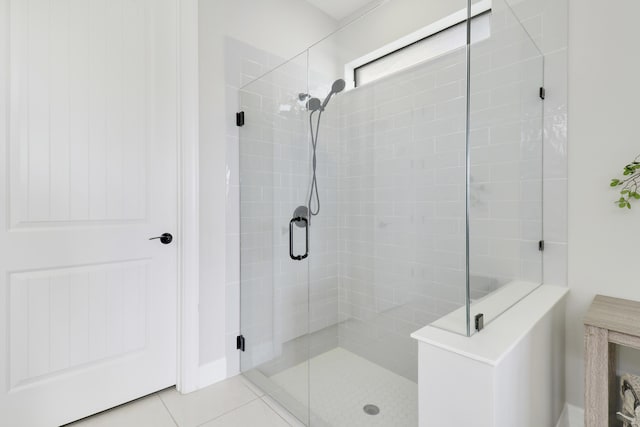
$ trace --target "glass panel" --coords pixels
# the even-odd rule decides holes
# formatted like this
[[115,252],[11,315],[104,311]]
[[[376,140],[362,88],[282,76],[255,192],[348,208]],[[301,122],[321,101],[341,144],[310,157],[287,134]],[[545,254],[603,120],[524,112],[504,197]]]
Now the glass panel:
[[[464,216],[466,92],[466,47],[454,49],[434,58],[427,57],[409,67],[354,89],[354,66],[365,59],[434,26],[449,26],[456,22],[453,13],[466,17],[466,1],[428,3],[416,8],[416,2],[390,1],[309,49],[309,86],[311,96],[324,101],[333,89],[341,89],[341,78],[346,88],[332,96],[323,111],[317,143],[317,173],[321,210],[311,221],[310,284],[310,400],[312,425],[350,426],[371,425],[417,426],[417,343],[409,335],[451,311],[465,308],[465,241]],[[366,403],[377,406],[381,412],[373,418],[364,411]],[[467,324],[464,318],[455,329],[464,330]]]
[[541,284],[542,280],[542,256],[537,246],[542,237],[542,123],[543,102],[539,96],[539,90],[543,85],[543,57],[538,49],[508,5],[502,0],[493,0],[491,15],[491,38],[472,44],[471,49],[469,150],[470,165],[469,188],[470,293],[471,301],[470,331],[475,331],[475,314],[483,313],[485,326]]
[[[303,221],[295,221],[290,228],[292,218],[305,214],[310,179],[309,168],[308,114],[302,94],[307,92],[307,54],[304,53],[257,80],[240,89],[240,105],[245,114],[245,124],[240,129],[241,271],[241,330],[245,340],[245,351],[241,353],[241,369],[245,375],[282,404],[303,422],[308,423],[308,312],[308,258],[294,261],[290,256],[290,230],[293,234],[293,254],[297,256],[305,253],[305,230]],[[274,379],[283,371],[298,364],[298,369],[287,374],[295,387],[284,390]]]

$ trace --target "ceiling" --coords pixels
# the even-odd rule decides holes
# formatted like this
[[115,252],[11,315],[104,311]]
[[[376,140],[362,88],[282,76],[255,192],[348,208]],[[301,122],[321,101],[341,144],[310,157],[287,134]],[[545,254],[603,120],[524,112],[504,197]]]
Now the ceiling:
[[305,0],[317,8],[323,11],[335,19],[339,21],[345,18],[372,1],[373,0]]

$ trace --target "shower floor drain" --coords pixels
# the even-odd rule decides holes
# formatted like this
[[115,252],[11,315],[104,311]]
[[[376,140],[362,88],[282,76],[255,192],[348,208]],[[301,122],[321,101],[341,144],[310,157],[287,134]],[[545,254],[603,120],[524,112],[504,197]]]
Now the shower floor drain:
[[378,407],[378,406],[372,404],[368,404],[363,407],[364,412],[369,415],[375,415],[379,414],[380,410]]

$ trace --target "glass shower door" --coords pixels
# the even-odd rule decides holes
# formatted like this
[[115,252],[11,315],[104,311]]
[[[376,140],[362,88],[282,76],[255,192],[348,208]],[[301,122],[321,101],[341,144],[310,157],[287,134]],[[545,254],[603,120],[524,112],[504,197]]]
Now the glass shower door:
[[[308,359],[308,285],[309,281],[308,252],[309,223],[306,214],[310,181],[309,160],[308,112],[306,108],[307,76],[307,57],[306,52],[240,89],[240,107],[244,114],[244,125],[240,127],[239,151],[240,155],[240,271],[241,333],[244,340],[244,349],[241,353],[241,369],[244,374],[302,421],[308,424],[308,369],[304,364]],[[296,387],[285,389],[278,385],[278,374],[285,370]]]

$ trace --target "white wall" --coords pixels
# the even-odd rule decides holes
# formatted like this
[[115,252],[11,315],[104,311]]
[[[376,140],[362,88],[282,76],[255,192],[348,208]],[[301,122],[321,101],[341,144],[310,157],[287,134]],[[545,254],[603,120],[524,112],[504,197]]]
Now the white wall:
[[[637,18],[640,14],[640,2],[629,0],[605,3],[588,0],[570,2],[569,23],[569,99],[571,148],[569,152],[569,284],[571,291],[567,314],[567,397],[569,403],[583,406],[583,330],[582,319],[594,295],[598,294],[640,300],[640,285],[637,278],[638,262],[637,237],[640,233],[640,205],[636,204],[631,211],[620,209],[612,203],[616,198],[616,191],[608,187],[609,180],[617,175],[621,167],[640,154],[638,127],[640,88],[640,57],[637,53],[638,49]],[[627,359],[627,366],[638,370],[640,364]]]
[[467,0],[441,0],[435,1],[413,0],[392,0],[382,4],[367,14],[365,18],[353,21],[338,35],[340,50],[335,52],[340,58],[345,63],[369,53],[401,38],[467,7]]
[[[290,58],[334,30],[337,24],[332,18],[303,1],[297,0],[201,0],[199,25],[200,75],[200,247],[200,365],[226,358],[229,337],[227,323],[233,322],[237,331],[238,303],[237,283],[233,286],[224,286],[227,281],[226,270],[234,271],[234,267],[227,264],[227,252],[233,254],[238,248],[227,248],[226,235],[227,217],[225,208],[228,187],[227,172],[226,135],[235,125],[232,113],[227,107],[227,98],[235,97],[237,93],[226,93],[225,68],[231,64],[225,64],[225,38],[231,37],[282,58]],[[237,360],[226,361],[232,371],[237,368]]]

